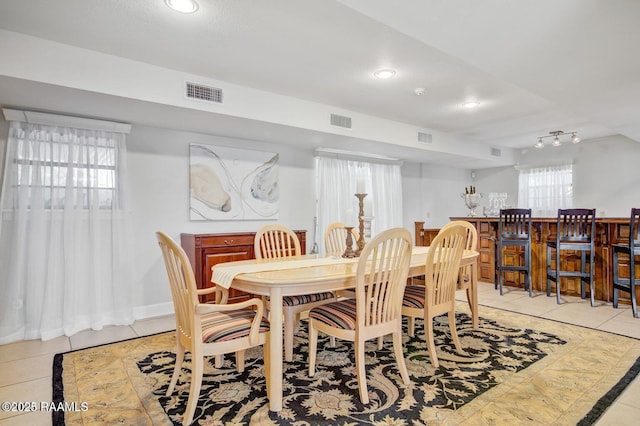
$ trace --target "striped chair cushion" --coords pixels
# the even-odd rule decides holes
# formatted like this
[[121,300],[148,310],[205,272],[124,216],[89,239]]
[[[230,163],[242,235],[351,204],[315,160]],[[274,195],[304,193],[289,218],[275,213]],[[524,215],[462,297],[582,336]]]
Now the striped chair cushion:
[[406,307],[413,308],[424,309],[425,305],[425,287],[420,285],[414,285],[410,286],[406,286],[403,301],[403,306]]
[[309,313],[309,317],[320,321],[334,327],[349,330],[355,330],[357,321],[356,318],[356,299],[346,299],[319,306],[312,309]]
[[322,293],[310,294],[306,295],[292,296],[287,296],[283,297],[283,306],[295,306],[315,302],[332,299],[336,296],[331,292],[324,292]]
[[[203,342],[206,343],[226,341],[246,337],[249,335],[252,321],[255,316],[255,311],[248,309],[238,309],[240,310],[225,312],[217,312],[203,316],[201,320],[203,337]],[[263,318],[260,325],[260,334],[269,331],[269,319]]]

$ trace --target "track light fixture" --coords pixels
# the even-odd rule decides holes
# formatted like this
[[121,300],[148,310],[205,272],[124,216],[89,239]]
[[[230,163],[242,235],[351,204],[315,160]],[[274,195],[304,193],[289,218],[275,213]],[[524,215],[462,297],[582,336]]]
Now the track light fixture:
[[540,149],[544,147],[544,143],[545,145],[544,139],[549,138],[553,138],[552,145],[555,146],[561,146],[561,137],[567,135],[571,135],[570,141],[575,144],[580,142],[580,138],[577,136],[576,131],[565,132],[560,130],[556,130],[558,131],[553,131],[549,132],[549,135],[545,136],[538,137],[538,142],[533,146]]

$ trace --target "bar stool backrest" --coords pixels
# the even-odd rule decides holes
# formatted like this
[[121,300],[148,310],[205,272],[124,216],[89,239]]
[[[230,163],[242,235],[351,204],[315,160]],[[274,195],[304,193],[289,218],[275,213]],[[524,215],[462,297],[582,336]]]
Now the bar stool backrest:
[[595,221],[596,209],[559,209],[557,220],[557,241],[560,243],[564,242],[587,243],[593,243],[595,234]]
[[529,240],[531,236],[531,209],[501,209],[498,234],[502,240]]
[[632,208],[631,211],[630,221],[629,238],[629,245],[632,252],[636,248],[640,248],[640,208]]

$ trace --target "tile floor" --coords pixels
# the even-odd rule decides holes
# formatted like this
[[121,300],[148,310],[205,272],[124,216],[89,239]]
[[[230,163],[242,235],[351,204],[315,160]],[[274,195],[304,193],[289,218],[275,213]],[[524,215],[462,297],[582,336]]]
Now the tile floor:
[[[47,341],[24,341],[0,346],[0,401],[51,401],[52,364],[53,356],[58,353],[170,330],[175,328],[173,316],[140,320],[130,326],[106,327],[101,331],[86,330],[70,337],[62,337]],[[544,293],[536,293],[532,300],[524,290],[507,287],[501,297],[490,283],[479,283],[479,303],[483,305],[506,309],[541,317],[618,333],[640,339],[640,319],[634,319],[628,307],[621,305],[621,309],[613,309],[611,305],[600,301],[595,308],[590,308],[588,300],[563,296],[561,305],[557,305],[554,297],[547,298]],[[599,426],[640,424],[640,378],[635,380],[602,417],[598,423]],[[0,411],[0,426],[21,425],[39,426],[51,424],[51,416],[49,412],[40,411],[26,414]],[[458,295],[460,300],[466,300],[464,294],[460,291]]]

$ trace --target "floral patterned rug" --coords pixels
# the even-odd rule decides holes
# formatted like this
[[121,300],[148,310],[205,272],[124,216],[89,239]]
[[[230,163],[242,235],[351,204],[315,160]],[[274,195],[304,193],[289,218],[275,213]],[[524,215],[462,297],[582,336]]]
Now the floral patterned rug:
[[[450,338],[446,316],[437,317],[434,324],[440,367],[433,369],[425,346],[422,322],[417,320],[415,338],[404,337],[405,356],[411,380],[411,385],[404,386],[396,367],[390,339],[385,339],[384,349],[378,351],[374,340],[367,346],[366,361],[370,402],[364,406],[359,400],[352,343],[337,340],[336,347],[330,347],[327,338],[319,339],[316,375],[308,378],[306,326],[304,320],[296,335],[293,361],[284,365],[284,409],[277,413],[268,411],[261,348],[248,351],[245,372],[236,373],[233,355],[226,355],[223,367],[217,370],[211,361],[206,367],[194,425],[349,425],[494,424],[575,424],[588,414],[597,401],[623,377],[640,355],[640,342],[635,339],[481,306],[480,328],[474,331],[467,313],[457,314],[458,330],[466,355],[457,355]],[[57,397],[65,401],[88,402],[87,412],[67,412],[64,419],[54,417],[54,424],[126,424],[179,425],[186,405],[191,371],[186,367],[172,396],[164,397],[175,363],[173,332],[55,356],[62,369]]]

